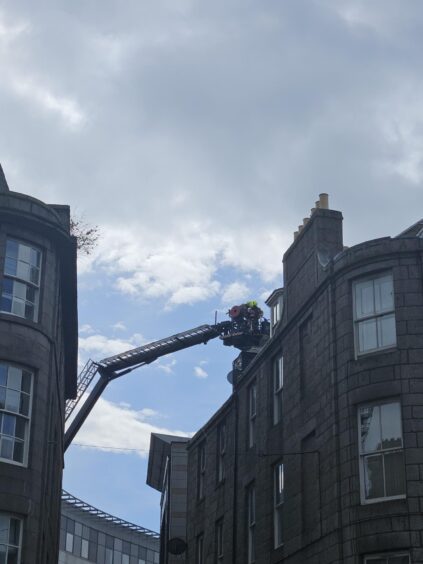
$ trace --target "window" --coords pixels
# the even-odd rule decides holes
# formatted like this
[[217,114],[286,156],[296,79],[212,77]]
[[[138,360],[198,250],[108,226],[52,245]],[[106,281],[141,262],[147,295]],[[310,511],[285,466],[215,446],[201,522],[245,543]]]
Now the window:
[[283,386],[283,359],[282,355],[280,355],[274,359],[273,364],[273,424],[275,425],[281,421],[282,417],[282,408]]
[[32,374],[25,369],[4,363],[0,363],[0,459],[13,461],[20,464],[26,464],[27,459],[29,428],[30,419]]
[[281,317],[281,312],[282,306],[280,297],[276,302],[271,308],[271,322],[272,336],[273,334],[276,326],[279,322]]
[[256,383],[253,383],[248,389],[248,400],[249,404],[248,409],[248,447],[251,448],[255,443],[255,434],[256,420],[257,398],[257,390]]
[[72,533],[68,532],[66,534],[66,539],[65,550],[72,553],[73,551],[74,540],[74,536]]
[[206,444],[204,441],[198,448],[198,499],[200,500],[204,498],[205,492],[205,481],[206,459]]
[[226,442],[226,422],[222,422],[218,428],[218,441],[217,448],[218,446],[217,459],[217,479],[218,483],[222,482],[225,477],[225,464]]
[[284,467],[282,461],[274,466],[274,547],[277,548],[283,544],[283,513],[284,491]]
[[196,564],[204,564],[204,535],[202,534],[197,537],[196,548]]
[[358,419],[359,427],[360,469],[361,493],[362,502],[377,501],[388,499],[405,497],[404,459],[401,417],[401,409],[399,401],[388,401],[383,403],[363,406],[359,407],[359,415]]
[[392,553],[388,554],[383,554],[364,556],[364,564],[410,564],[410,557],[408,553]]
[[20,560],[21,532],[21,520],[5,514],[0,514],[0,562],[6,564],[17,564]]
[[217,564],[221,564],[223,561],[223,555],[224,551],[223,546],[223,536],[224,532],[223,525],[223,519],[222,519],[216,522],[216,560]]
[[357,354],[361,354],[385,348],[388,348],[396,345],[396,335],[394,305],[393,281],[392,274],[384,274],[373,278],[362,280],[355,282],[353,287],[354,305],[355,345]]
[[256,557],[255,542],[256,520],[256,503],[255,488],[254,483],[248,487],[247,492],[247,528],[248,526],[247,535],[247,542],[248,564],[255,562]]
[[81,546],[81,556],[88,559],[89,551],[89,543],[87,539],[82,539]]
[[34,248],[19,242],[12,239],[8,239],[6,245],[6,252],[4,270],[4,275],[0,307],[0,311],[7,312],[34,321],[38,321],[39,288],[40,284],[41,252]]

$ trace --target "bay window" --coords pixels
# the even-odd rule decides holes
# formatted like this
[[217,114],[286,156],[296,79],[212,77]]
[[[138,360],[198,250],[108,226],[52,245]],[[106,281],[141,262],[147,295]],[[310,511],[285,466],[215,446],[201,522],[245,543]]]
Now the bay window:
[[21,535],[22,524],[21,520],[6,514],[0,513],[0,563],[9,564],[18,564],[20,561]]

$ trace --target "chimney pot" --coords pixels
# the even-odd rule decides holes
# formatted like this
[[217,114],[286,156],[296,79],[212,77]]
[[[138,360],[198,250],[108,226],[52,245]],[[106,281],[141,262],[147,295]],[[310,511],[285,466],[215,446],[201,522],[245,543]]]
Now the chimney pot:
[[329,209],[329,197],[327,193],[320,193],[319,196],[320,208],[323,209]]

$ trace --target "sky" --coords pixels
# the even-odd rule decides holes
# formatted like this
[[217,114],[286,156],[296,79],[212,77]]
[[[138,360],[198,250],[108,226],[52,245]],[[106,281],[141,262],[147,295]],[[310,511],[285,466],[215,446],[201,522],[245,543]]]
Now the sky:
[[[40,0],[0,0],[0,157],[10,188],[50,203],[70,204],[74,216],[99,227],[101,236],[93,255],[79,258],[80,367],[90,358],[94,360],[206,323],[224,319],[229,306],[255,298],[264,307],[264,298],[282,284],[282,256],[321,192],[329,192],[331,208],[343,211],[345,245],[398,233],[422,217],[423,143],[422,1],[385,0],[153,0]],[[216,340],[162,359],[111,383],[67,453],[63,485],[70,493],[108,512],[157,531],[159,525],[159,494],[145,484],[150,431],[192,435],[231,394],[226,377],[236,353]]]

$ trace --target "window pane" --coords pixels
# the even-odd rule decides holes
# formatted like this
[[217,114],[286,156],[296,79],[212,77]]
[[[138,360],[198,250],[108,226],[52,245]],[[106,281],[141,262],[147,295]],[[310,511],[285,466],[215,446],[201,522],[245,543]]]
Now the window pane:
[[0,515],[0,543],[7,543],[8,541],[9,520],[9,518],[4,515]]
[[365,490],[366,499],[380,498],[384,497],[383,476],[383,455],[378,455],[374,456],[369,456],[364,458],[364,468]]
[[379,406],[375,406],[371,407],[364,407],[360,408],[361,441],[361,452],[371,452],[376,450],[380,450],[381,446],[380,427],[380,410]]
[[31,375],[29,372],[23,371],[22,372],[22,386],[21,388],[23,392],[30,393],[31,389]]
[[377,348],[377,331],[376,318],[374,318],[358,323],[358,340],[359,352],[363,352]]
[[8,553],[7,564],[17,564],[18,562],[18,548],[10,547],[9,548]]
[[20,261],[18,261],[17,266],[17,271],[16,275],[17,277],[27,281],[30,281],[30,265],[27,263]]
[[19,546],[20,526],[20,521],[16,519],[12,518],[11,517],[10,522],[10,523],[9,543],[16,546]]
[[0,386],[6,386],[7,382],[7,372],[8,374],[7,366],[4,364],[0,364]]
[[367,280],[362,282],[356,283],[355,288],[355,295],[356,317],[358,319],[374,313],[374,299],[373,280]]
[[8,278],[4,278],[3,283],[3,293],[11,296],[12,294],[13,296],[13,288],[14,284],[13,280],[12,280]]
[[15,276],[16,276],[17,272],[17,259],[7,258],[5,260],[4,273],[8,275]]
[[379,346],[382,347],[392,346],[396,344],[396,329],[395,318],[394,313],[390,315],[386,315],[378,318],[378,328]]
[[4,409],[6,400],[6,388],[0,387],[0,409]]
[[36,267],[39,267],[41,262],[41,252],[33,248],[31,248],[30,259],[30,264]]
[[29,404],[30,400],[29,395],[21,393],[20,396],[20,405],[19,412],[22,414],[27,416],[29,413]]
[[12,307],[11,312],[16,315],[20,317],[25,317],[25,302],[19,299],[15,298],[14,298],[12,302]]
[[0,564],[6,564],[6,546],[0,544]]
[[18,259],[18,251],[19,245],[17,241],[12,240],[8,239],[6,245],[6,256]]
[[26,422],[26,420],[20,417],[16,417],[15,437],[16,437],[22,440],[24,440],[25,436]]
[[14,461],[22,463],[23,462],[24,448],[24,443],[21,441],[15,441],[14,446],[13,459]]
[[8,410],[15,412],[19,412],[20,400],[20,393],[13,390],[7,389],[6,392],[6,402],[5,409]]
[[27,291],[27,285],[21,282],[15,280],[14,282],[13,280],[13,293],[14,297],[24,300],[26,299]]
[[12,310],[12,299],[3,295],[1,299],[0,307],[1,311],[6,312],[11,312]]
[[5,437],[1,437],[0,457],[5,458],[10,460],[12,459],[13,447],[13,439],[12,439]]
[[386,489],[386,496],[392,496],[401,495],[405,494],[404,458],[402,450],[384,454]]
[[72,552],[73,550],[73,534],[72,534],[68,532],[66,535],[66,539],[65,550],[69,552]]
[[22,371],[19,369],[13,366],[9,366],[8,373],[8,379],[7,384],[8,388],[19,391],[21,390],[22,376]]
[[3,415],[2,433],[9,436],[14,437],[15,435],[15,430],[16,418],[17,417],[6,414]]
[[22,243],[18,243],[18,259],[25,262],[29,263],[31,258],[31,247],[28,246]]
[[375,279],[374,283],[375,285],[375,306],[376,312],[380,312],[392,310],[394,309],[393,284],[392,275],[390,274],[385,276]]
[[388,403],[380,405],[381,413],[382,435],[382,448],[386,449],[398,447],[402,447],[401,413],[400,405],[397,401],[393,403]]

